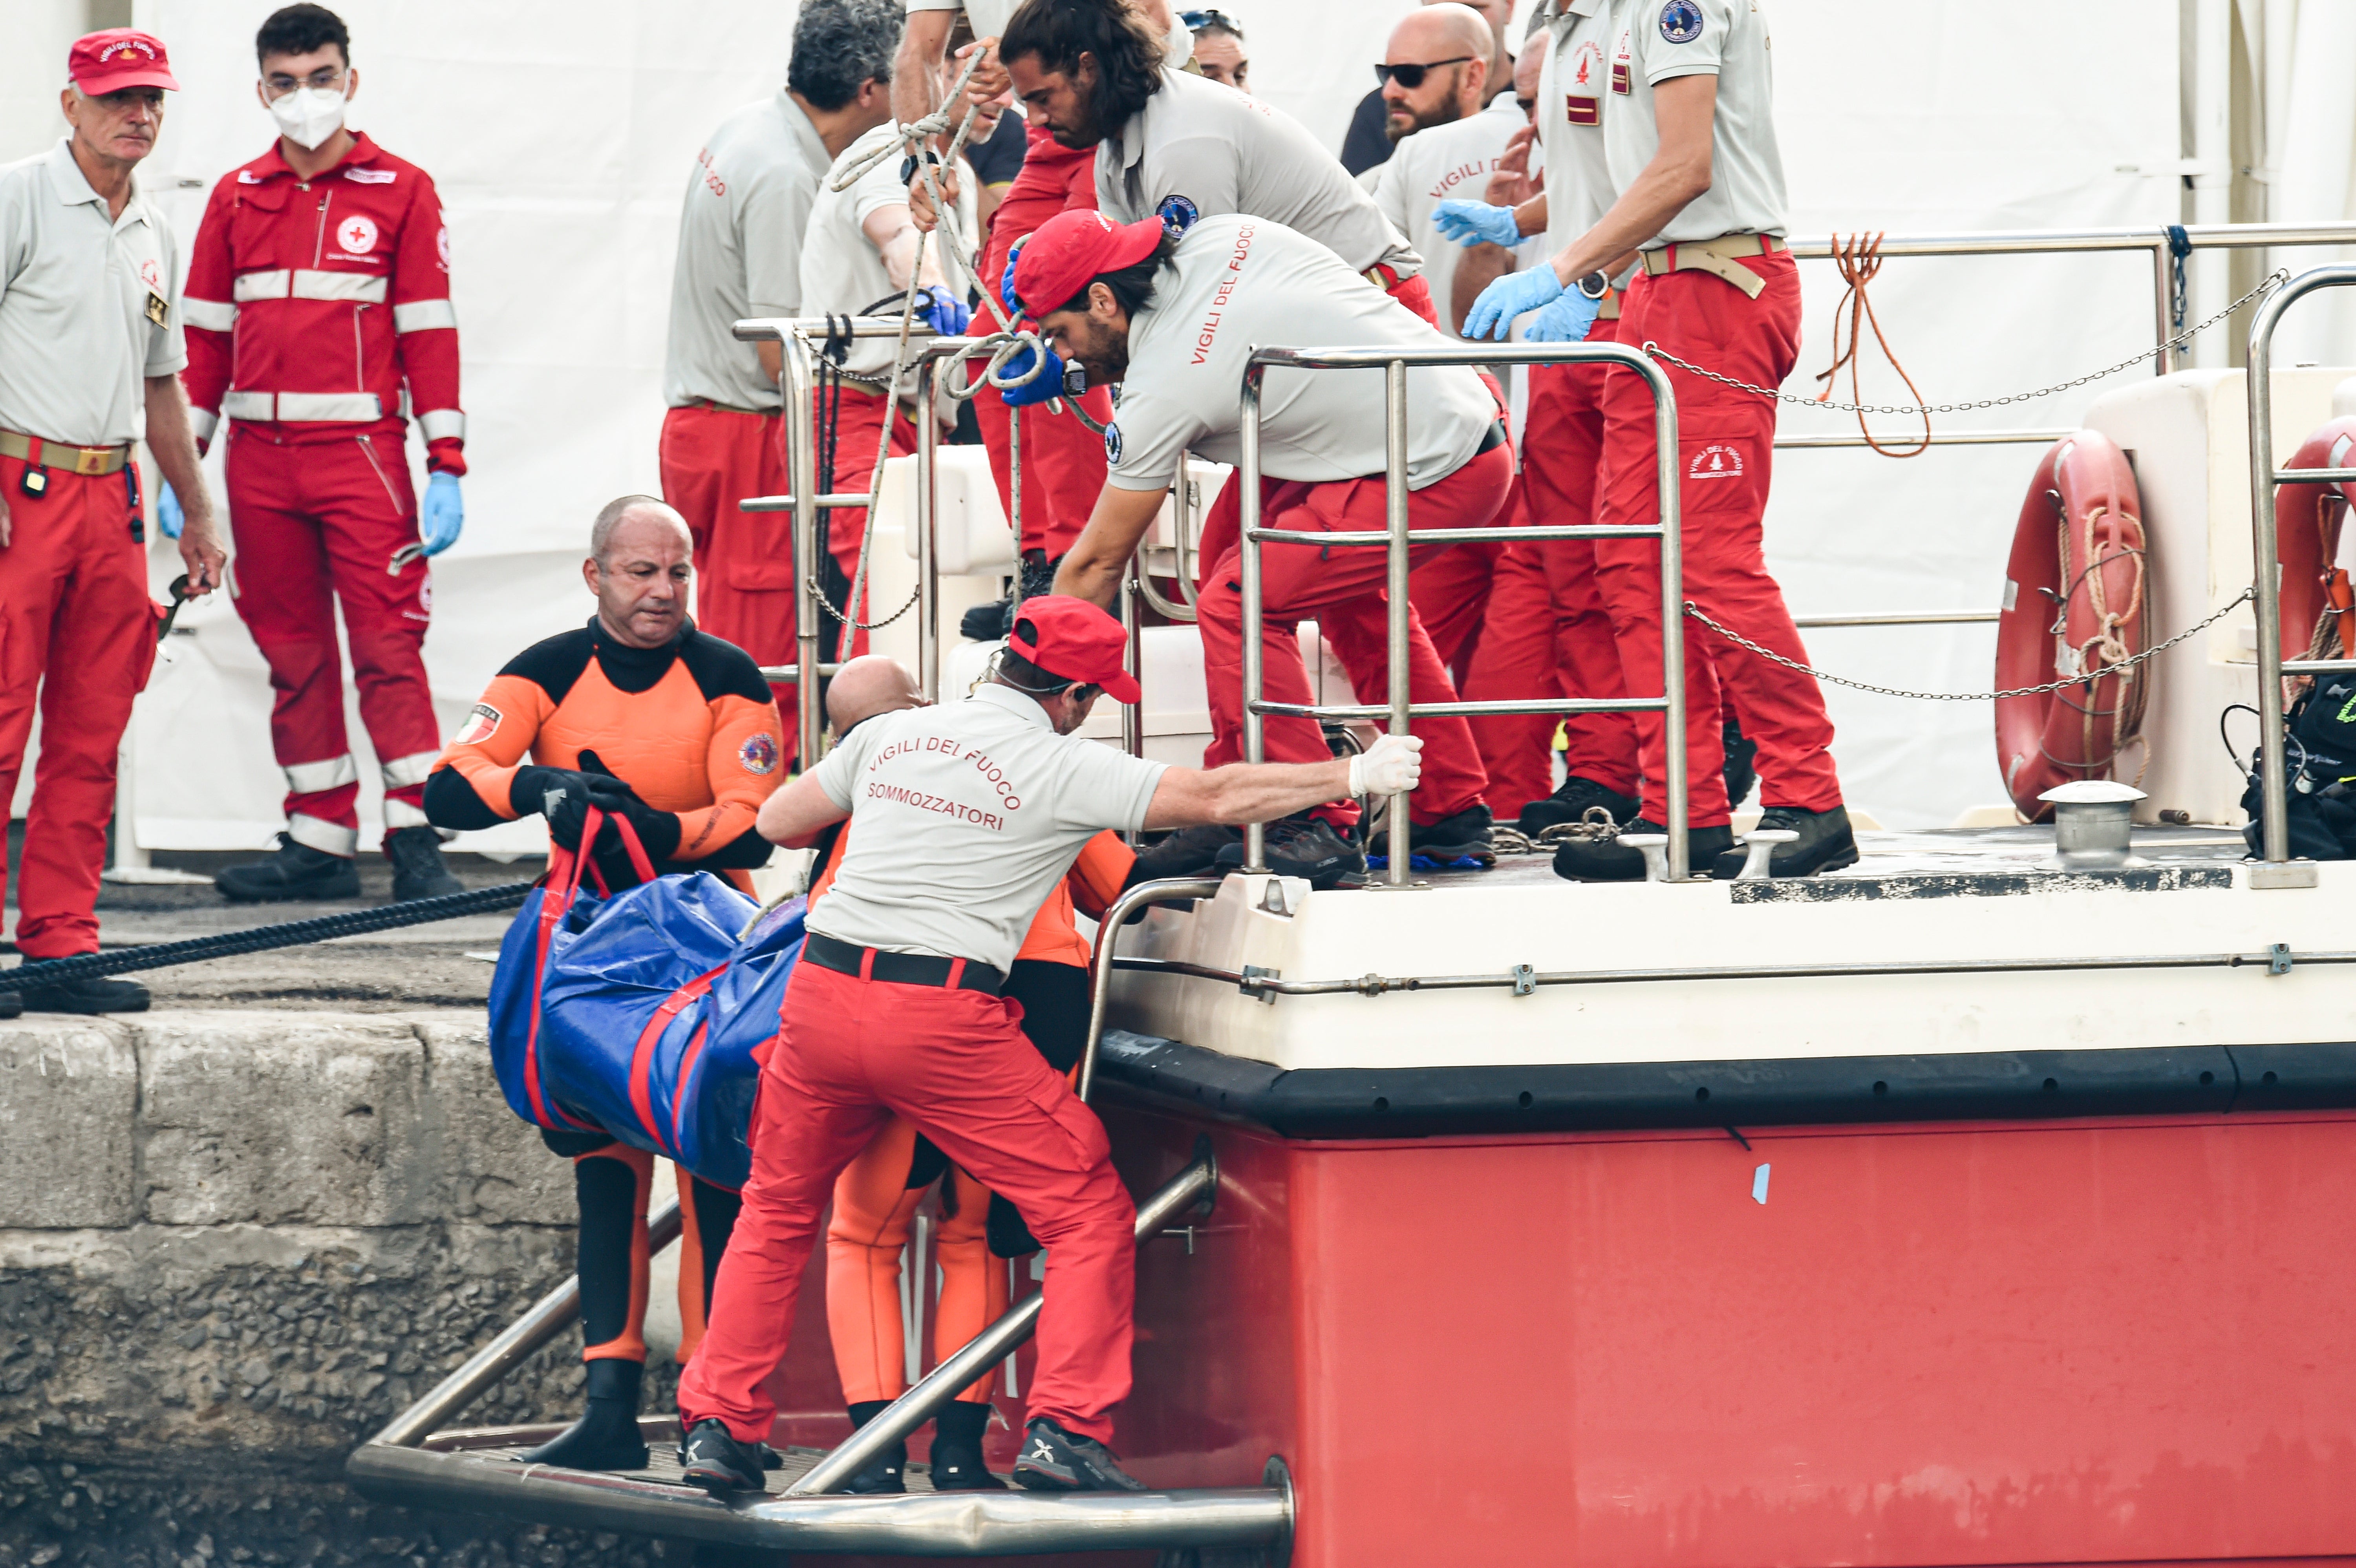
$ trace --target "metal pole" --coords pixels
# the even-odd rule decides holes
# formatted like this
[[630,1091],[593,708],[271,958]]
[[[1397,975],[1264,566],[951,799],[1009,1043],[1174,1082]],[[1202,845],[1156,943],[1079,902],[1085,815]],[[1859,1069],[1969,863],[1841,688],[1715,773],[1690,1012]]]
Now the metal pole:
[[938,421],[934,416],[936,382],[941,361],[927,357],[918,364],[916,379],[917,469],[916,496],[918,594],[918,678],[920,694],[926,703],[938,701],[940,687],[940,655],[937,556],[938,496],[937,485]]
[[1108,908],[1098,925],[1095,948],[1090,1019],[1078,1073],[1076,1092],[1083,1103],[1091,1097],[1098,1055],[1108,1007],[1114,940],[1133,912],[1151,904],[1216,896],[1224,881],[1221,878],[1166,879],[1140,884],[1126,891]]
[[[1029,1296],[970,1340],[787,1488],[785,1496],[827,1492],[836,1489],[891,1445],[901,1441],[1031,1337],[1044,1305],[1044,1291]],[[1216,1179],[1215,1165],[1205,1153],[1138,1206],[1134,1234],[1141,1241],[1148,1239],[1213,1189]]]
[[1021,429],[1024,409],[1006,406],[1009,418],[1010,526],[1013,535],[1015,547],[1017,584],[1019,590],[1023,543],[1023,447]]
[[[1141,672],[1141,625],[1140,596],[1144,571],[1141,545],[1132,555],[1122,579],[1119,603],[1125,636],[1125,668],[1134,677]],[[1141,688],[1140,703],[1120,705],[1123,748],[1135,758],[1143,756]]]
[[[1386,546],[1388,592],[1387,667],[1390,735],[1404,736],[1410,731],[1409,647],[1411,634],[1409,513],[1407,450],[1408,428],[1407,365],[1396,358],[1386,366],[1386,477],[1387,525],[1391,538]],[[1387,886],[1396,889],[1408,886],[1410,852],[1409,795],[1405,791],[1389,796]]]
[[[1264,763],[1264,720],[1256,709],[1264,697],[1262,593],[1260,544],[1254,536],[1262,524],[1261,495],[1260,408],[1264,369],[1257,365],[1248,365],[1240,398],[1239,461],[1236,481],[1239,485],[1240,549],[1238,560],[1241,621],[1240,668],[1245,757],[1251,764]],[[1255,822],[1246,825],[1244,870],[1248,873],[1266,872],[1264,824]]]
[[798,769],[806,772],[818,763],[820,727],[819,682],[810,674],[819,667],[819,618],[821,613],[816,593],[818,532],[819,525],[816,404],[812,355],[808,342],[797,329],[781,334],[782,362],[787,392],[790,467],[794,503],[791,549],[794,570],[797,618],[796,735]]
[[2174,279],[2173,258],[2168,240],[2164,235],[2153,248],[2157,349],[2155,357],[2155,376],[2164,377],[2174,371],[2176,352],[2169,341],[2174,333],[2174,308],[2177,299]]
[[[370,1439],[369,1443],[413,1448],[570,1325],[580,1313],[578,1278],[574,1275],[548,1293],[526,1313]],[[648,1253],[657,1253],[681,1233],[681,1217],[675,1200],[648,1219]]]
[[1676,411],[1673,388],[1661,366],[1647,358],[1635,367],[1645,376],[1655,401],[1656,475],[1662,593],[1662,663],[1665,701],[1665,786],[1667,879],[1675,883],[1689,877],[1687,772],[1680,479]]

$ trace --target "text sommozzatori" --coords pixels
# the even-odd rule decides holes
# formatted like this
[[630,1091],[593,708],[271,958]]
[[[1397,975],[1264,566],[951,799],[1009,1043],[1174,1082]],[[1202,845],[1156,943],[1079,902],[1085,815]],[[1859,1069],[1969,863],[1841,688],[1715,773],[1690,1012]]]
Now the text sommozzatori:
[[[997,804],[1005,813],[1019,810],[1023,803],[1001,767],[979,748],[960,749],[960,742],[948,736],[928,736],[888,744],[868,763],[871,773],[896,757],[921,752],[947,752],[969,762],[998,795]],[[937,795],[870,779],[864,791],[869,796],[948,816],[995,830],[1002,830],[1006,821],[1001,816]]]

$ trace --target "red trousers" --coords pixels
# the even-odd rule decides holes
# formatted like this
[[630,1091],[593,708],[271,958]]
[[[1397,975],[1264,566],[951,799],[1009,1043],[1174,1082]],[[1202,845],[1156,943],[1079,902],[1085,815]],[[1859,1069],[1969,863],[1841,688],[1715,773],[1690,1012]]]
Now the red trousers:
[[[1764,567],[1762,520],[1769,489],[1775,410],[1771,400],[1665,366],[1676,397],[1685,597],[1714,619],[1784,656],[1804,662],[1806,655],[1778,586]],[[1722,723],[1728,709],[1757,745],[1762,804],[1823,810],[1840,803],[1829,719],[1815,681],[1730,644],[1687,617],[1684,620],[1689,824],[1700,827],[1731,820],[1724,787]],[[1635,277],[1624,300],[1620,337],[1630,344],[1654,341],[1678,357],[1752,386],[1778,387],[1797,360],[1801,297],[1794,264],[1786,251],[1739,261],[1766,281],[1755,301],[1722,279],[1699,270]],[[1620,527],[1657,521],[1654,400],[1635,372],[1614,368],[1606,377],[1601,522]],[[1598,540],[1595,557],[1629,694],[1661,691],[1659,555],[1654,539]],[[1665,726],[1659,714],[1635,714],[1646,820],[1664,820]]]
[[1028,1413],[1105,1442],[1112,1436],[1110,1412],[1130,1392],[1134,1286],[1134,1206],[1112,1167],[1104,1127],[1019,1030],[1020,1005],[978,992],[867,980],[804,962],[794,970],[782,1008],[780,1036],[764,1068],[752,1134],[753,1169],[718,1278],[707,1335],[678,1389],[683,1424],[718,1417],[741,1442],[768,1439],[776,1408],[762,1381],[785,1355],[802,1275],[836,1179],[896,1112],[985,1186],[1012,1200],[1049,1252]]
[[358,766],[347,738],[337,613],[339,605],[363,721],[379,762],[388,830],[426,826],[422,794],[442,742],[421,652],[433,604],[430,566],[422,557],[389,571],[394,553],[419,541],[416,506],[400,437],[381,431],[311,442],[284,442],[240,421],[230,426],[225,484],[236,554],[230,578],[234,603],[269,665],[273,696],[271,741],[287,784],[288,836],[316,850],[350,857],[358,847]]
[[98,923],[93,912],[115,800],[117,752],[134,702],[154,665],[156,612],[146,591],[145,552],[133,536],[125,475],[84,476],[49,467],[46,496],[29,498],[18,488],[26,464],[0,457],[0,490],[10,510],[12,541],[0,551],[0,801],[14,798],[38,696],[43,734],[18,873],[16,944],[26,960],[71,956],[98,951]]
[[[1271,545],[1262,548],[1262,649],[1264,694],[1267,700],[1304,704],[1313,701],[1295,639],[1298,622],[1314,618],[1348,670],[1360,703],[1387,700],[1387,610],[1386,551],[1379,548],[1315,549],[1307,546]],[[1203,765],[1210,768],[1243,759],[1241,661],[1242,621],[1238,569],[1239,492],[1231,482],[1205,523],[1205,554],[1218,549],[1200,585],[1197,609],[1214,734]],[[1321,484],[1263,479],[1263,527],[1333,532],[1379,529],[1386,525],[1386,485],[1380,477]],[[1440,718],[1414,720],[1411,731],[1425,739],[1422,782],[1411,802],[1411,821],[1428,826],[1481,801],[1487,782],[1465,720]],[[1487,527],[1503,508],[1512,483],[1513,453],[1502,444],[1409,497],[1410,528]],[[1264,721],[1265,755],[1271,762],[1311,763],[1331,760],[1319,724],[1306,718],[1270,716]],[[1419,620],[1410,613],[1409,696],[1416,702],[1456,701],[1456,690]],[[1449,546],[1415,546],[1409,559],[1419,564]]]
[[[663,498],[685,517],[694,542],[697,621],[701,629],[739,646],[763,666],[792,665],[796,659],[796,612],[789,513],[744,513],[738,505],[744,498],[789,493],[783,417],[702,406],[669,409],[660,436],[659,464]],[[791,684],[776,687],[783,712],[794,712]]]

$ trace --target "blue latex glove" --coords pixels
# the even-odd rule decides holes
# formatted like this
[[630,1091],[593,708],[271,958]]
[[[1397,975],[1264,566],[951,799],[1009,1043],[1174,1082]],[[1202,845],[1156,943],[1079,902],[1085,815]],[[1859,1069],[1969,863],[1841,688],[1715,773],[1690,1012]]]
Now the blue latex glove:
[[[1024,385],[1009,387],[1001,393],[1007,406],[1016,408],[1040,405],[1064,394],[1065,366],[1052,349],[1044,349],[1045,368],[1035,379]],[[1025,373],[1032,365],[1032,349],[1025,347],[1011,357],[999,374],[1011,380]]]
[[1569,289],[1539,310],[1524,330],[1525,340],[1539,342],[1583,342],[1597,317],[1601,303],[1577,289]]
[[1510,248],[1518,245],[1525,237],[1520,233],[1513,208],[1464,199],[1452,199],[1440,201],[1433,210],[1433,223],[1444,237],[1464,247],[1485,242]]
[[185,516],[183,508],[171,486],[159,480],[155,510],[155,520],[163,537],[177,539],[182,536],[185,524]]
[[430,476],[423,507],[422,535],[424,555],[429,557],[442,552],[458,540],[464,523],[464,509],[458,476],[446,472],[436,472]]
[[1483,291],[1465,317],[1461,336],[1468,339],[1492,338],[1505,340],[1514,319],[1526,313],[1551,304],[1566,292],[1549,263],[1500,277]]
[[1015,273],[1022,253],[1023,241],[1018,240],[1011,249],[1010,255],[1000,282],[1000,295],[1009,321],[1018,321],[1023,314],[1023,308],[1015,292]]
[[916,315],[930,325],[937,336],[962,336],[970,320],[970,308],[942,289],[929,286],[921,291]]

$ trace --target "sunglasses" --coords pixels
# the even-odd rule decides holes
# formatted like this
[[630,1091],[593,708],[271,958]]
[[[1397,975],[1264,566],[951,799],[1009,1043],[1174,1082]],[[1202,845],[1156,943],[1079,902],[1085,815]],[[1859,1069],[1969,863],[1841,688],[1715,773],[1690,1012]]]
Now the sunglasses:
[[1467,62],[1476,57],[1455,57],[1443,60],[1416,64],[1376,64],[1373,68],[1379,84],[1387,84],[1395,80],[1404,89],[1411,91],[1421,87],[1428,72],[1443,66]]
[[1179,14],[1182,24],[1191,31],[1200,31],[1206,27],[1215,27],[1231,33],[1240,40],[1244,36],[1240,24],[1228,15],[1215,7],[1183,11]]

